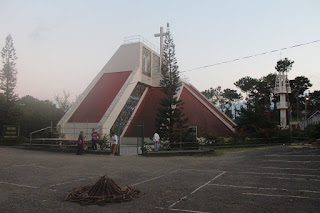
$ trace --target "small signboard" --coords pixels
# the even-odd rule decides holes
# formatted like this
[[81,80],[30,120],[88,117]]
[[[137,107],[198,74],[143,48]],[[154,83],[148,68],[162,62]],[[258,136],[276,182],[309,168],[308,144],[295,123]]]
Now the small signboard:
[[18,138],[19,136],[20,130],[20,126],[18,125],[4,125],[3,133],[3,137],[7,139],[12,138]]

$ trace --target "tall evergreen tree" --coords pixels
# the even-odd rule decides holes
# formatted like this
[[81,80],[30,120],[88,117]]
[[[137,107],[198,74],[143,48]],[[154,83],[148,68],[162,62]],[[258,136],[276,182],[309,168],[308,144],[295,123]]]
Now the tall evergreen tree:
[[178,68],[177,61],[175,55],[175,46],[170,32],[167,26],[167,32],[169,32],[165,39],[164,44],[164,53],[161,68],[161,72],[162,78],[160,82],[161,89],[164,95],[164,96],[160,101],[161,106],[158,110],[156,121],[158,125],[158,131],[163,139],[171,142],[181,141],[182,137],[182,133],[185,127],[184,125],[187,120],[184,116],[182,104],[181,100],[178,100],[177,93],[182,85],[180,81]]
[[13,43],[12,36],[9,34],[6,38],[6,44],[2,49],[1,54],[3,61],[3,67],[0,71],[0,79],[1,103],[2,107],[1,111],[2,117],[4,123],[13,122],[15,116],[14,115],[16,112],[16,108],[15,104],[17,99],[17,96],[14,91],[16,86],[17,80],[17,71],[15,66],[17,57],[16,58],[15,48],[13,47]]

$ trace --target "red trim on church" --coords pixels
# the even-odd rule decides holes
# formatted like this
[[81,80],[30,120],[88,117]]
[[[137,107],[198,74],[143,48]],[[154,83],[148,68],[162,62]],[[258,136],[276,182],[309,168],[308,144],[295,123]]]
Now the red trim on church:
[[71,123],[98,123],[106,112],[116,96],[131,73],[131,71],[123,71],[125,72],[109,73],[104,73],[88,94],[67,122]]

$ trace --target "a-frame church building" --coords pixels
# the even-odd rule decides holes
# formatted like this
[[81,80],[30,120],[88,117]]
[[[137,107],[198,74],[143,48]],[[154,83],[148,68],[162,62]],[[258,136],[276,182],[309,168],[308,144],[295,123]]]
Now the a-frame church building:
[[[158,53],[145,42],[140,40],[126,41],[115,53],[112,57],[79,97],[73,105],[58,123],[57,127],[62,134],[67,138],[77,138],[80,131],[84,131],[87,138],[90,139],[91,129],[94,128],[102,135],[109,135],[111,130],[114,130],[120,139],[120,143],[121,147],[133,145],[137,143],[137,125],[144,124],[144,137],[148,138],[152,136],[156,130],[156,125],[155,120],[159,104],[159,100],[163,95],[159,86],[159,82],[161,78],[160,65],[160,57]],[[177,97],[184,102],[183,111],[188,119],[187,126],[197,126],[198,133],[209,133],[223,137],[227,137],[235,131],[236,124],[210,102],[193,86],[189,83],[183,82]]]

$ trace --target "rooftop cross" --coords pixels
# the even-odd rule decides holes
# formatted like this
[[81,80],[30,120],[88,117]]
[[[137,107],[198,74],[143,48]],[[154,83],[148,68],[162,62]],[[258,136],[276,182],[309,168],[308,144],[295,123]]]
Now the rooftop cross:
[[163,32],[163,27],[160,27],[160,33],[156,34],[153,35],[156,37],[160,37],[160,70],[161,68],[163,53],[163,37],[168,35],[170,33],[168,32]]

